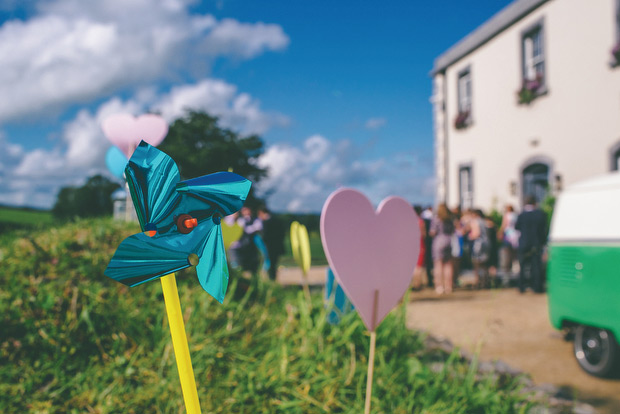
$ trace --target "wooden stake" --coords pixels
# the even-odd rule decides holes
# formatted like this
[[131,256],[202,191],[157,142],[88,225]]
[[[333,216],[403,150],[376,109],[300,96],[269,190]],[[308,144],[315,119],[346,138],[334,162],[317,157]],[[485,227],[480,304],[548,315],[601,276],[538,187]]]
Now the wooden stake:
[[161,281],[170,329],[181,386],[187,414],[200,414],[201,412],[191,360],[178,293],[175,275],[176,274],[172,273],[161,278]]
[[372,389],[374,366],[375,353],[376,335],[376,323],[377,315],[378,299],[379,291],[375,289],[374,294],[373,306],[372,325],[372,329],[370,333],[370,346],[368,362],[367,384],[366,391],[365,407],[364,414],[370,414],[371,401]]

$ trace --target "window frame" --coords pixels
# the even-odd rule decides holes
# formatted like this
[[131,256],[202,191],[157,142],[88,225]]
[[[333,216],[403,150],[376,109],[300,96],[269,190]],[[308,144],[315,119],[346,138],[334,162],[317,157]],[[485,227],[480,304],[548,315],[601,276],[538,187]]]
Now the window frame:
[[[463,211],[467,209],[473,208],[474,202],[474,191],[473,168],[473,163],[466,163],[464,164],[460,164],[458,170],[458,181],[459,189],[458,193],[459,199],[459,205]],[[463,179],[463,176],[466,171],[467,175],[467,182],[465,183]],[[467,184],[467,187],[464,192],[464,185]]]
[[[473,89],[471,66],[469,65],[457,72],[456,82],[457,114],[454,123],[455,129],[462,129],[467,127],[472,124]],[[463,82],[466,82],[464,88],[462,87]]]
[[[457,104],[458,112],[460,113],[468,111],[471,113],[472,105],[472,86],[471,71],[469,66],[459,72],[457,76],[457,95],[458,99]],[[467,87],[463,91],[462,84],[465,80]]]
[[615,0],[615,34],[614,38],[613,45],[610,51],[611,56],[611,60],[608,65],[613,68],[620,66],[620,0]]
[[610,159],[609,170],[612,171],[616,171],[620,170],[620,140],[610,147],[609,152],[609,161]]
[[[540,72],[541,77],[540,81],[541,85],[540,89],[546,88],[547,80],[547,52],[545,42],[545,35],[544,18],[541,18],[521,31],[520,39],[521,47],[521,77],[523,81],[531,81],[536,80],[538,73],[535,67],[539,65],[543,68]],[[527,67],[528,60],[526,43],[529,39],[531,42],[531,58],[532,62],[531,67]],[[540,39],[539,44],[540,55],[534,55],[535,49],[535,44],[534,40],[537,35]],[[528,70],[536,71],[536,77],[532,78],[528,76]]]
[[[541,17],[523,29],[520,33],[519,39],[520,45],[520,63],[521,67],[520,72],[521,82],[520,87],[517,93],[518,103],[528,105],[540,96],[548,93],[548,61],[546,44],[545,39],[545,18]],[[538,49],[539,53],[535,54]]]
[[616,44],[620,43],[620,0],[616,0],[615,3],[615,27],[616,31],[615,36],[615,40]]

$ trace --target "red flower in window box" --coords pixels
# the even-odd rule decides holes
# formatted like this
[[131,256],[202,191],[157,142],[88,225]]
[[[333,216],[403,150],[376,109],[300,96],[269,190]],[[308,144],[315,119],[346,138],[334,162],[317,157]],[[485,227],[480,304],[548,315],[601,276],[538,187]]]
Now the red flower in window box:
[[466,128],[469,124],[470,118],[470,112],[471,111],[467,110],[458,113],[456,119],[455,117],[454,126],[457,129],[462,129]]
[[618,41],[615,46],[611,49],[611,53],[614,59],[613,64],[616,66],[620,65],[620,41]]
[[523,79],[521,89],[517,92],[519,104],[528,104],[534,100],[540,93],[540,90],[543,85],[542,78],[542,74],[537,74],[535,79]]

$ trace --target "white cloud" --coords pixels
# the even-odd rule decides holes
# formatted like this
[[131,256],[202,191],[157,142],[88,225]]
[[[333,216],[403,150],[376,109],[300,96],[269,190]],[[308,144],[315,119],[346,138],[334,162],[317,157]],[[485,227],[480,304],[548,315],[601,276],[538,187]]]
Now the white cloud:
[[432,174],[432,160],[422,158],[414,154],[406,155],[398,153],[390,156],[371,159],[362,159],[350,141],[342,140],[334,143],[319,135],[314,135],[305,140],[300,147],[282,144],[270,146],[259,160],[259,166],[268,168],[269,176],[258,184],[258,195],[266,195],[271,208],[276,211],[319,212],[330,193],[340,187],[352,187],[364,192],[376,206],[384,198],[391,195],[401,196],[413,203],[431,203],[434,195],[434,188]]
[[153,109],[159,112],[166,120],[171,121],[185,115],[187,109],[202,110],[219,118],[221,126],[235,130],[244,135],[251,134],[262,134],[273,126],[285,126],[288,122],[288,117],[278,113],[267,113],[261,110],[259,101],[253,98],[248,93],[237,93],[237,87],[221,80],[213,79],[205,79],[196,84],[173,87],[168,95],[162,98],[153,105]]
[[365,123],[365,128],[367,129],[374,130],[379,129],[387,124],[387,120],[385,118],[381,117],[376,117],[378,118],[369,118]]
[[229,19],[218,21],[211,15],[189,15],[186,2],[174,0],[154,2],[144,0],[87,2],[76,0],[58,0],[38,4],[39,14],[27,21],[11,20],[0,26],[0,56],[3,56],[0,74],[0,88],[3,92],[3,98],[0,102],[0,122],[38,113],[61,110],[70,103],[91,101],[96,98],[106,97],[123,88],[135,89],[155,81],[175,79],[196,61],[213,59],[220,56],[227,56],[238,59],[248,59],[270,50],[282,50],[290,41],[279,25],[259,23],[242,23]]
[[[203,110],[220,117],[220,124],[242,133],[261,133],[276,124],[282,124],[286,119],[282,114],[267,114],[261,110],[259,102],[246,93],[237,93],[237,87],[220,80],[206,79],[197,84],[175,87],[167,94],[159,95],[151,88],[141,89],[132,100],[123,101],[116,97],[105,102],[94,113],[85,109],[79,111],[74,118],[63,126],[60,140],[54,148],[46,150],[41,148],[28,151],[18,145],[11,143],[0,134],[0,146],[5,150],[0,155],[0,202],[46,208],[52,207],[59,188],[69,185],[81,185],[87,177],[97,174],[109,175],[105,162],[105,155],[110,146],[101,129],[102,120],[115,113],[128,113],[139,115],[150,109],[160,110],[165,119],[170,122],[185,113],[185,109]],[[310,140],[313,153],[327,144]],[[9,188],[9,183],[28,182],[23,186]]]
[[288,46],[289,40],[279,25],[271,24],[265,24],[261,22],[254,24],[241,23],[232,19],[223,19],[205,38],[202,46],[205,53],[212,55],[231,54],[238,57],[247,59],[252,58],[262,53],[267,50],[282,50]]
[[142,107],[134,101],[123,102],[117,97],[101,105],[94,115],[88,110],[80,110],[75,118],[64,125],[59,143],[52,149],[37,148],[27,152],[20,146],[0,141],[0,145],[7,144],[10,150],[0,158],[0,166],[7,157],[7,153],[13,155],[7,165],[11,168],[0,169],[0,203],[46,208],[50,208],[54,202],[58,191],[61,187],[71,185],[81,185],[87,177],[97,174],[109,175],[105,163],[105,153],[111,145],[104,136],[100,126],[102,121],[111,114],[120,112],[139,113]]

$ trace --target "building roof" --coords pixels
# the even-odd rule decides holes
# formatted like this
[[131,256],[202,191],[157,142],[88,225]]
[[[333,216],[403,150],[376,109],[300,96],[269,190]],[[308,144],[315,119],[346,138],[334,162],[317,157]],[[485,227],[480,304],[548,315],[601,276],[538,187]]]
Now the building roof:
[[549,0],[515,0],[484,23],[472,32],[435,59],[431,75],[443,72],[446,68],[473,51],[522,18],[544,3]]

